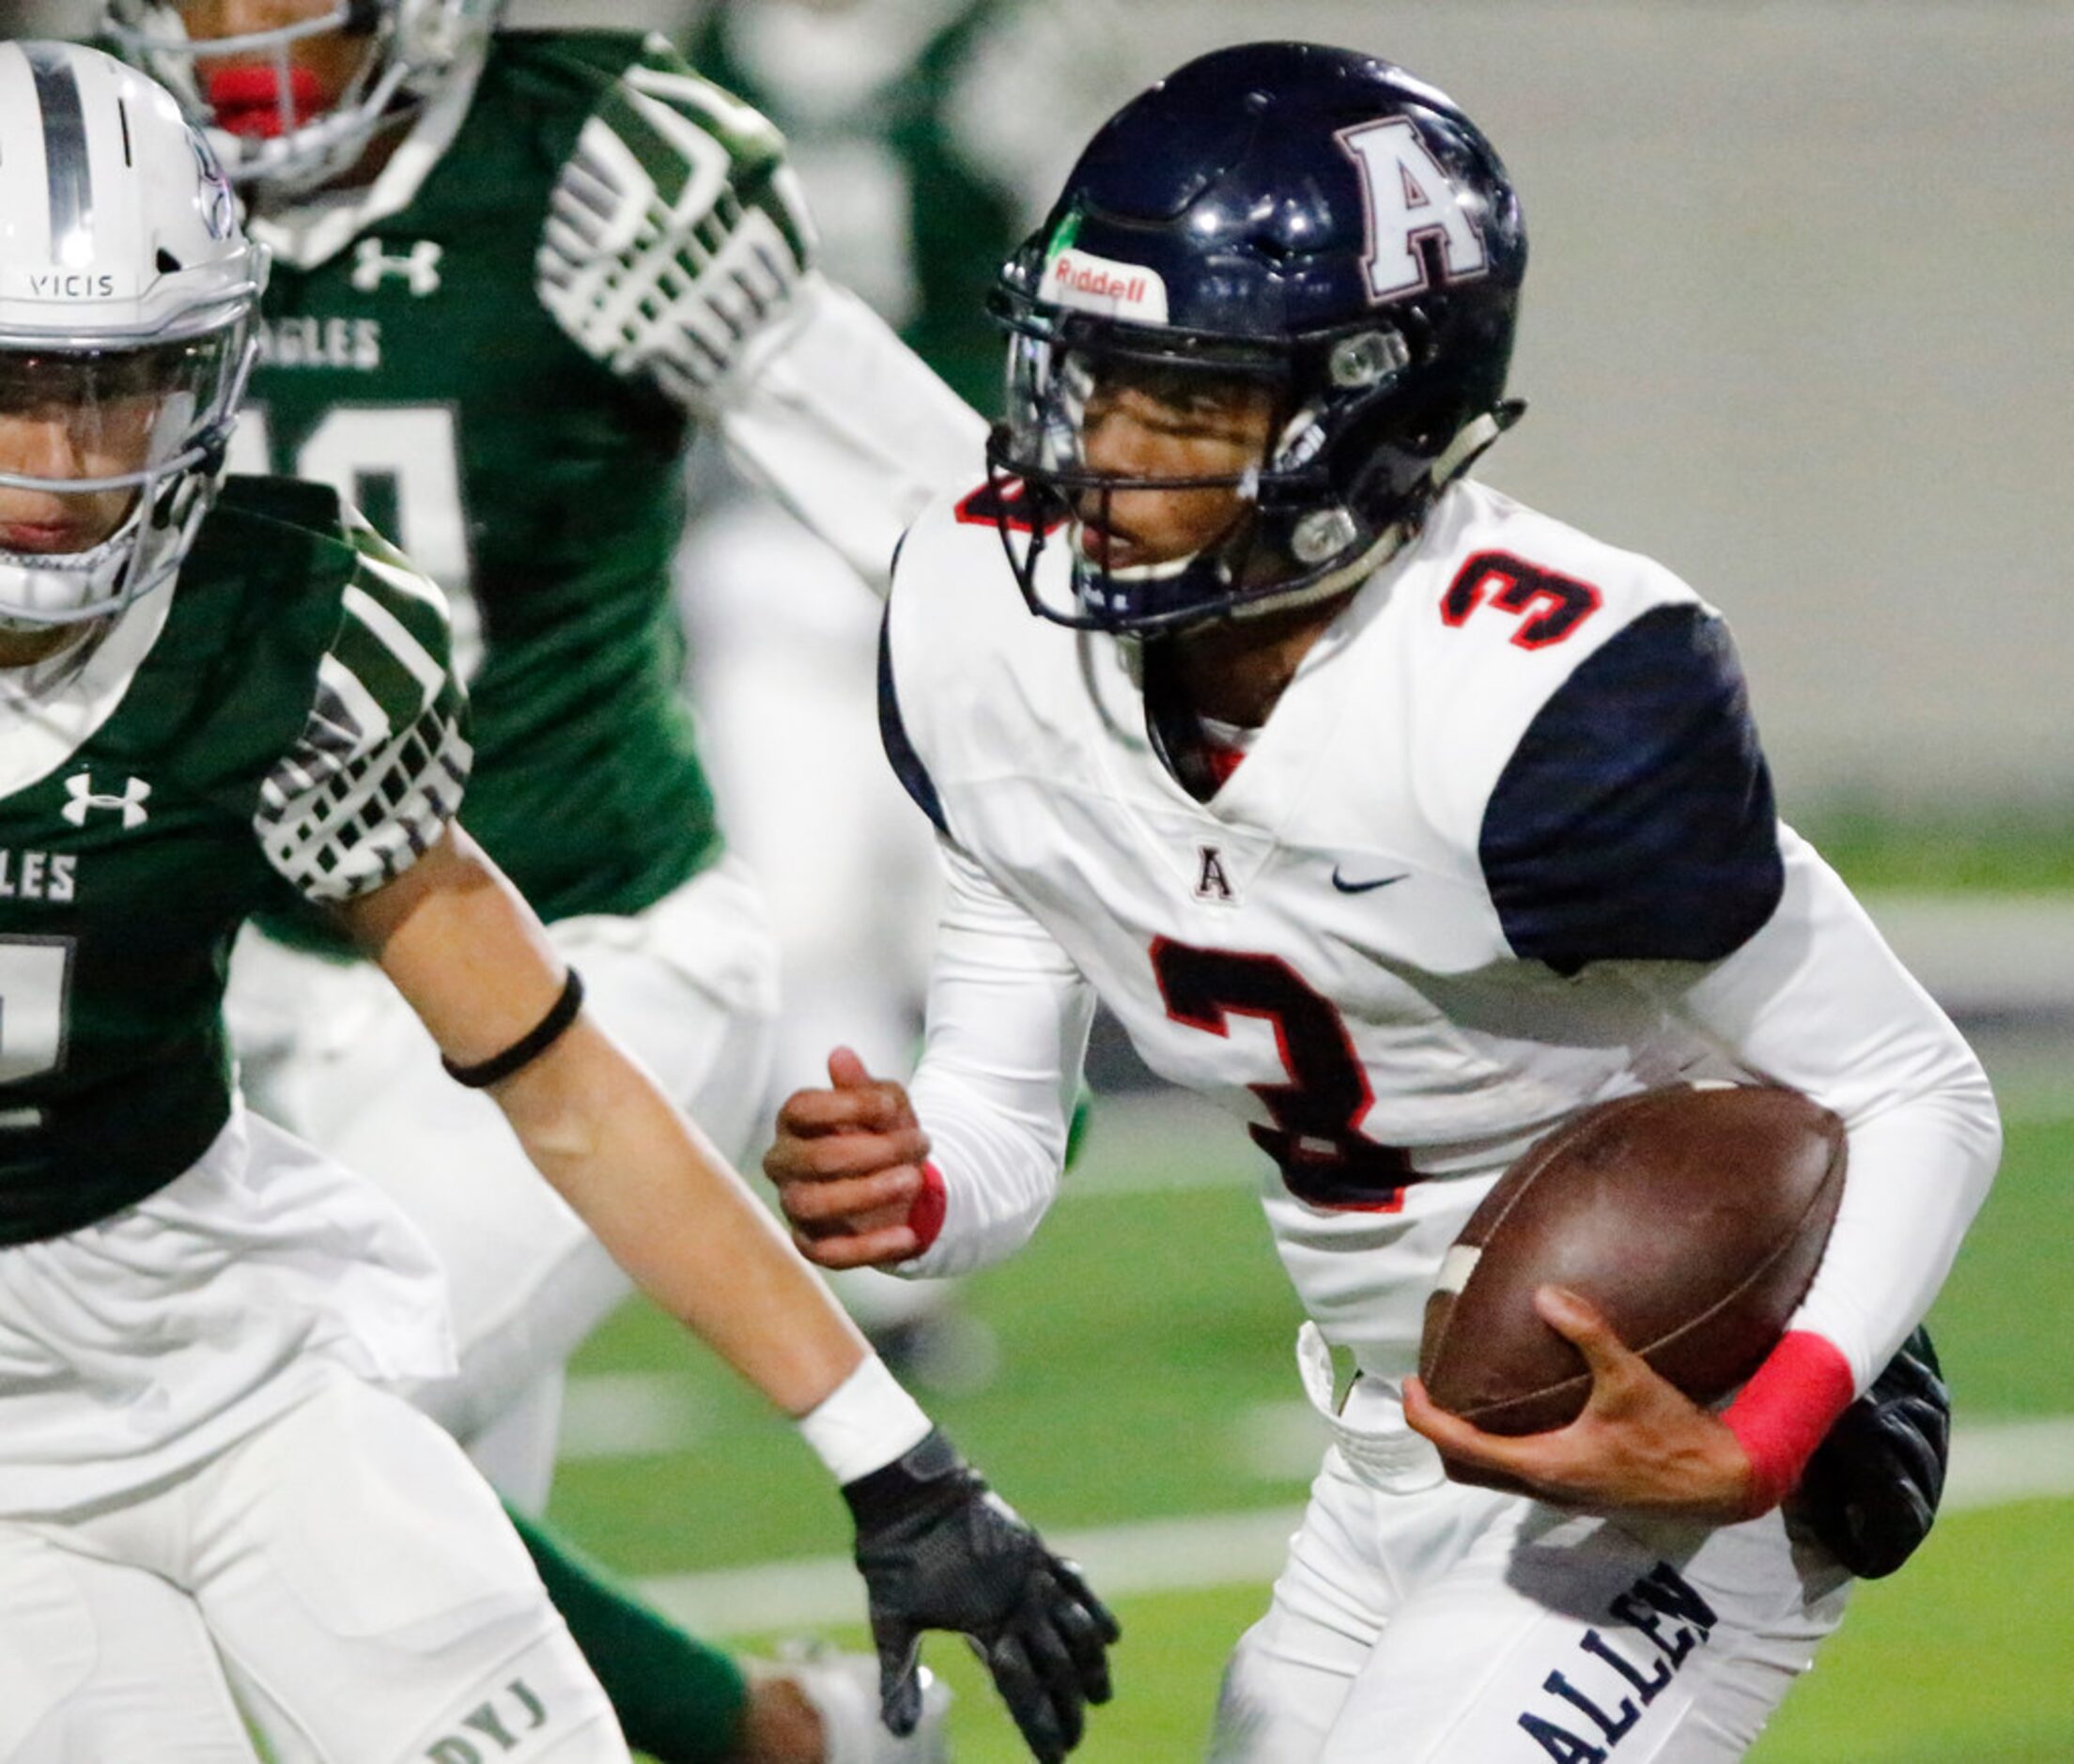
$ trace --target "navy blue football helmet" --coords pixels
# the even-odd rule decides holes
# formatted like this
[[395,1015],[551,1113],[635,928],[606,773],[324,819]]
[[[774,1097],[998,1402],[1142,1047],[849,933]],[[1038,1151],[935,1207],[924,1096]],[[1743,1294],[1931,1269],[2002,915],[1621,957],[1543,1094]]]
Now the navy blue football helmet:
[[[989,307],[1011,333],[1006,416],[988,445],[993,505],[1013,566],[1033,611],[1074,627],[1151,633],[1322,599],[1361,580],[1416,531],[1435,495],[1525,410],[1504,396],[1527,245],[1518,202],[1496,151],[1450,99],[1389,62],[1348,50],[1273,41],[1222,49],[1191,62],[1126,105],[1093,137],[1045,222],[1004,266]],[[1124,480],[1088,469],[1079,433],[1088,390],[1118,358],[1161,370],[1267,378],[1279,398],[1277,435],[1258,467],[1234,477]],[[1078,544],[1084,522],[1102,525],[1102,499],[1119,489],[1237,488],[1247,512],[1215,546],[1179,562],[1110,570]],[[1071,599],[1039,582],[1038,562],[1061,526],[1072,551]]]

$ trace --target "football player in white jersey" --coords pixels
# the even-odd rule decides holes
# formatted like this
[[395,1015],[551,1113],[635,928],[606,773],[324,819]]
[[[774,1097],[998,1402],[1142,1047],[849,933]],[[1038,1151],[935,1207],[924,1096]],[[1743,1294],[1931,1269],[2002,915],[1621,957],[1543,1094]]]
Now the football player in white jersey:
[[[1740,1756],[1841,1614],[1853,1571],[1883,1571],[1921,1536],[1936,1496],[1941,1394],[1917,1327],[1992,1176],[2000,1125],[1980,1065],[1818,856],[1782,823],[1721,618],[1675,575],[1484,488],[1465,471],[1523,410],[1505,391],[1526,243],[1515,193],[1490,143],[1447,97],[1385,61],[1320,46],[1258,43],[1203,56],[1123,108],[1088,147],[1049,219],[1004,271],[996,306],[1012,333],[1009,408],[986,486],[925,516],[905,540],[883,636],[881,723],[893,766],[939,830],[947,880],[921,1066],[904,1088],[834,1053],[830,1087],[790,1098],[766,1168],[810,1256],[929,1276],[970,1270],[1017,1249],[1055,1196],[1067,1108],[1097,995],[1156,1072],[1228,1104],[1271,1159],[1261,1203],[1308,1313],[1298,1360],[1335,1436],[1269,1612],[1239,1643],[1220,1696],[1214,1755],[1250,1761],[1391,1759],[1725,1759]],[[1723,1414],[1695,1407],[1625,1350],[1576,1296],[1547,1289],[1543,1314],[1594,1369],[1592,1402],[1569,1429],[1501,1441],[1435,1410],[1414,1378],[1423,1304],[1453,1236],[1505,1166],[1549,1125],[1599,1100],[1701,1075],[1798,1087],[1846,1121],[1851,1170],[1826,1259],[1778,1348]],[[1852,1498],[1781,1503],[1833,1453]],[[1448,1480],[1435,1441],[1457,1465],[1535,1496]],[[1905,1445],[1849,1422],[1882,1401]],[[1333,1401],[1333,1349],[1358,1373],[1343,1402]]]
[[843,1487],[871,1602],[886,1726],[909,1733],[921,1714],[915,1646],[921,1626],[960,1629],[981,1645],[1039,1755],[1058,1758],[1079,1735],[1082,1695],[1105,1695],[1101,1606],[931,1428],[719,1153],[583,1006],[582,984],[515,889],[456,820],[472,757],[441,596],[330,487],[224,474],[228,442],[254,357],[268,253],[246,236],[215,155],[163,87],[93,49],[11,40],[0,43],[0,1756],[15,1764],[145,1757],[249,1764],[253,1746],[231,1685],[282,1759],[466,1760],[505,1751],[565,1764],[627,1759],[620,1725],[486,1482],[397,1389],[455,1368],[442,1278],[429,1246],[384,1193],[242,1107],[222,1011],[227,953],[242,920],[279,889],[326,910],[406,1000],[450,1079],[490,1099],[535,1168],[644,1290],[789,1416]]

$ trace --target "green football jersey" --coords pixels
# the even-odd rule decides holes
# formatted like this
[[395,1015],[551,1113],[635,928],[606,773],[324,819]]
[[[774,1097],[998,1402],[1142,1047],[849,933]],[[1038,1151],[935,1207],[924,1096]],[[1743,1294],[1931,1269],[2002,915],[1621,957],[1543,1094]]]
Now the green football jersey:
[[642,379],[621,377],[575,344],[541,302],[534,266],[552,192],[594,117],[651,167],[676,154],[622,76],[683,68],[665,45],[627,33],[499,34],[457,132],[406,204],[320,254],[291,247],[306,214],[253,226],[279,251],[263,311],[262,354],[233,460],[333,485],[450,596],[477,758],[468,826],[545,918],[641,909],[709,863],[720,852],[712,801],[680,687],[684,647],[672,605],[671,562],[682,526],[688,417]]
[[323,487],[275,481],[233,479],[205,523],[175,585],[131,607],[91,653],[36,688],[23,670],[0,673],[0,1245],[58,1235],[106,1216],[163,1187],[199,1158],[229,1117],[233,1084],[221,1008],[231,940],[243,919],[282,892],[317,903],[348,900],[399,874],[453,817],[469,769],[461,689],[451,670],[444,609],[438,593]]

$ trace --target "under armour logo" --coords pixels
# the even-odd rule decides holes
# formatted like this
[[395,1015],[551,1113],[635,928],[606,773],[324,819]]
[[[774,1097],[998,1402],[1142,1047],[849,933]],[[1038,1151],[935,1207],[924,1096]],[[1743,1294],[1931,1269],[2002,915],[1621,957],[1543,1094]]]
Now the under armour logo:
[[1199,877],[1194,891],[1198,898],[1221,904],[1233,904],[1236,897],[1224,868],[1219,848],[1204,843],[1199,847]]
[[371,238],[359,240],[350,283],[355,291],[369,293],[376,291],[386,278],[395,275],[406,280],[412,296],[423,298],[440,290],[442,282],[438,268],[443,256],[443,247],[432,240],[416,241],[407,255],[385,254],[380,240]]
[[126,830],[143,825],[148,816],[144,803],[151,793],[150,783],[132,776],[128,779],[123,793],[119,796],[95,793],[92,788],[90,772],[84,771],[68,777],[65,781],[69,799],[61,811],[62,818],[73,827],[83,827],[89,812],[97,809],[120,812]]

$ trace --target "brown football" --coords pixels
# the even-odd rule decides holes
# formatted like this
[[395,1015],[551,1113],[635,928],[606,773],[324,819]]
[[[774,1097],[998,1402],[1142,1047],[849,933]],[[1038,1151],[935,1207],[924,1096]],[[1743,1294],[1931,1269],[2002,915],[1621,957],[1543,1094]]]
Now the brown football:
[[1675,1085],[1585,1108],[1534,1143],[1503,1175],[1460,1232],[1425,1308],[1419,1375],[1435,1403],[1489,1431],[1515,1436],[1564,1426],[1581,1411],[1591,1385],[1581,1355],[1534,1310],[1534,1292],[1545,1282],[1565,1285],[1595,1303],[1621,1339],[1695,1400],[1711,1404],[1749,1377],[1775,1343],[1818,1268],[1842,1192],[1847,1153],[1842,1121],[1795,1090],[1774,1087]]

